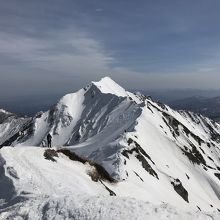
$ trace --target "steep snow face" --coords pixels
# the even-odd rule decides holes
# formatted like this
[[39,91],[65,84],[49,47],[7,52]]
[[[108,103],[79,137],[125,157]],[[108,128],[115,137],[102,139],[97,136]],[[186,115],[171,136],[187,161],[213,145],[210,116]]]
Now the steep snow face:
[[75,93],[66,95],[49,111],[36,115],[29,126],[16,136],[8,140],[7,145],[21,146],[37,146],[46,145],[46,135],[51,132],[53,145],[59,149],[65,147],[84,157],[94,160],[105,168],[112,177],[120,182],[119,187],[114,188],[115,194],[123,196],[128,196],[156,203],[164,202],[180,208],[214,211],[219,210],[220,204],[220,181],[220,125],[203,116],[183,111],[178,112],[141,94],[134,94],[126,91],[120,86],[109,78],[105,78],[98,82],[93,82],[84,88]]
[[7,144],[7,140],[14,137],[14,140],[18,138],[19,136],[18,134],[16,137],[16,134],[24,130],[30,124],[32,119],[30,118],[26,118],[18,117],[14,114],[6,111],[2,109],[0,109],[0,146],[4,144]]
[[134,131],[127,134],[121,139],[120,143],[124,148],[121,153],[124,160],[124,177],[129,181],[135,177],[138,184],[149,189],[148,196],[150,201],[154,197],[173,205],[184,207],[188,205],[202,210],[213,209],[217,210],[220,204],[219,199],[219,195],[220,189],[219,185],[220,167],[219,157],[220,153],[219,147],[220,140],[219,129],[219,125],[211,122],[209,119],[191,113],[183,112],[178,113],[166,106],[155,103],[150,100],[146,99],[145,105],[142,109],[142,113],[138,119]]

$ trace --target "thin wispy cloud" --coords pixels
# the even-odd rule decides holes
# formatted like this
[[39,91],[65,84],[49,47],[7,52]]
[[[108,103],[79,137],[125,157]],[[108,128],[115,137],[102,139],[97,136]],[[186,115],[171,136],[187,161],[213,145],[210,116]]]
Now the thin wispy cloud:
[[[140,2],[130,1],[104,1],[95,0],[91,2],[75,0],[71,1],[67,0],[61,4],[59,0],[35,1],[22,0],[18,1],[0,1],[0,78],[0,93],[14,94],[37,93],[46,93],[74,91],[92,80],[97,80],[103,76],[108,75],[127,88],[138,89],[184,88],[219,89],[218,83],[220,67],[218,63],[220,56],[220,32],[218,27],[220,3],[216,1],[189,1],[179,2],[163,1],[153,2],[140,0]],[[7,90],[10,85],[11,89]]]

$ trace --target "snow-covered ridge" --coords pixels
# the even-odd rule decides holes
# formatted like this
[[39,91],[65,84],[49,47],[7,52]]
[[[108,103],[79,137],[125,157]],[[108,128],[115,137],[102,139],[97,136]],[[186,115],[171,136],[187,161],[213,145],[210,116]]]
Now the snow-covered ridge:
[[[220,125],[203,116],[183,111],[178,112],[139,93],[135,94],[127,91],[107,76],[98,82],[93,82],[75,93],[65,95],[55,106],[46,112],[42,112],[22,124],[21,128],[17,127],[16,131],[10,135],[6,135],[2,145],[10,145],[16,147],[9,150],[3,146],[5,162],[10,159],[5,155],[14,153],[12,149],[16,149],[18,154],[27,148],[32,152],[36,151],[32,146],[43,147],[46,143],[46,137],[49,132],[52,136],[53,146],[57,149],[67,148],[79,155],[94,161],[104,167],[111,176],[119,182],[115,185],[108,185],[119,196],[127,196],[157,204],[162,202],[184,210],[199,210],[213,212],[220,211],[220,134]],[[102,190],[94,192],[94,195],[103,194]],[[40,154],[36,153],[37,157],[39,160]],[[57,166],[61,166],[58,161]],[[14,164],[10,166],[18,166]]]

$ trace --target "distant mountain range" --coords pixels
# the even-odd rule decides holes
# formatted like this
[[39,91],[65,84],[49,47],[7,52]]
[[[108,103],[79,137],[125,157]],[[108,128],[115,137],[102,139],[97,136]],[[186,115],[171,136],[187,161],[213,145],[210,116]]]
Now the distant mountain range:
[[48,95],[39,95],[20,97],[8,99],[0,100],[0,108],[4,109],[10,112],[12,112],[19,116],[34,116],[37,112],[41,111],[45,111],[57,102],[62,96],[61,94],[50,94]]
[[189,89],[161,89],[156,90],[141,90],[139,91],[143,94],[152,96],[152,98],[161,102],[167,104],[173,101],[185,99],[192,97],[198,97],[213,98],[219,96],[220,96],[220,90],[207,90]]
[[220,122],[220,96],[211,98],[196,96],[194,97],[192,97],[179,100],[172,101],[168,102],[169,105],[175,109],[180,110],[185,110],[190,111],[201,114],[210,118],[218,122]]
[[[45,111],[55,104],[63,95],[62,93],[53,94],[29,95],[19,97],[3,98],[0,99],[0,108],[4,109],[10,112],[12,112],[20,116],[34,116],[37,112],[41,111]],[[155,100],[172,106],[177,109],[175,105],[176,100],[190,99],[192,97],[202,97],[211,98],[215,97],[220,96],[220,90],[205,90],[183,89],[173,89],[167,90],[139,90],[138,91],[147,96],[151,96]],[[134,94],[137,90],[131,90]]]

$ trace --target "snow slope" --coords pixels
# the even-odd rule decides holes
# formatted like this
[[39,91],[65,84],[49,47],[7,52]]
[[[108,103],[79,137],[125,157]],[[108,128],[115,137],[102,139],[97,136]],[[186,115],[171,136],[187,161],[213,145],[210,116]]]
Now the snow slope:
[[[93,82],[77,92],[65,96],[52,108],[46,112],[42,112],[36,115],[24,129],[5,139],[2,145],[16,146],[12,148],[3,147],[5,162],[12,161],[7,154],[23,154],[28,151],[37,155],[34,161],[39,160],[42,149],[29,146],[45,146],[47,133],[51,133],[53,145],[56,149],[66,148],[103,166],[107,171],[118,183],[114,185],[106,185],[121,197],[132,197],[138,200],[150,202],[158,207],[164,203],[179,210],[188,211],[202,211],[214,213],[220,211],[220,125],[201,115],[183,111],[175,111],[168,106],[159,103],[139,93],[130,93],[108,77],[104,77],[100,82]],[[86,183],[91,189],[86,193],[90,196],[109,194],[101,183]],[[77,188],[79,182],[75,185],[76,191],[70,189],[71,183],[67,181],[68,184],[63,187],[59,196],[66,190],[67,195],[85,191]],[[53,179],[51,189],[55,187],[55,191],[59,191],[59,187],[53,185],[57,181],[63,180],[66,174],[63,170],[55,179],[47,177],[44,179]],[[83,167],[79,167],[80,171],[74,170],[70,176],[73,180],[77,172],[83,175],[88,171]],[[56,169],[68,170],[60,161]],[[33,180],[38,189],[43,187],[37,180]],[[19,180],[22,190],[24,190],[25,184]],[[51,166],[44,161],[45,167]],[[20,165],[13,164],[10,166],[15,167]],[[42,194],[48,194],[47,190]]]
[[[84,165],[76,161],[71,161],[64,155],[60,153],[58,158],[56,158],[57,162],[53,162],[49,160],[45,160],[43,154],[46,149],[33,147],[22,147],[18,148],[6,147],[1,149],[0,164],[0,169],[4,168],[4,173],[1,173],[0,183],[1,189],[0,194],[1,198],[0,203],[0,219],[83,219],[110,219],[114,220],[121,219],[178,219],[186,220],[197,219],[218,219],[220,216],[217,212],[213,213],[208,212],[190,211],[186,212],[164,203],[158,204],[154,204],[127,197],[122,197],[118,195],[115,197],[110,197],[108,192],[100,182],[93,182],[87,172],[92,168],[88,164]],[[120,183],[112,184],[105,182],[112,190],[116,190]],[[8,194],[3,194],[6,189]],[[121,191],[126,190],[122,186]]]

